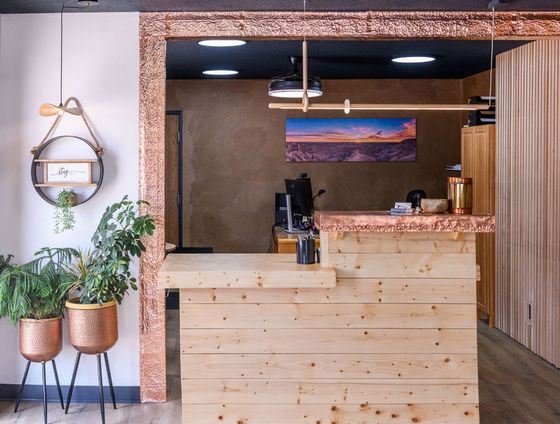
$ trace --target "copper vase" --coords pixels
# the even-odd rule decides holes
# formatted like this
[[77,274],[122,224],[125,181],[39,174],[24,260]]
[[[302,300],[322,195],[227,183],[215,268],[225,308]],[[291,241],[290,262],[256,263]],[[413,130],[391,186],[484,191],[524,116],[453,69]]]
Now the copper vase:
[[62,349],[62,317],[36,320],[34,319],[20,319],[19,324],[19,349],[23,357],[32,362],[46,362],[51,360],[57,356]]
[[66,302],[69,338],[70,343],[78,351],[85,354],[97,354],[105,352],[115,345],[118,339],[117,302],[114,300],[101,304],[81,304],[77,303],[77,299],[72,299]]
[[472,214],[472,203],[473,183],[472,178],[458,177],[448,177],[448,198],[450,202],[450,212],[454,214]]

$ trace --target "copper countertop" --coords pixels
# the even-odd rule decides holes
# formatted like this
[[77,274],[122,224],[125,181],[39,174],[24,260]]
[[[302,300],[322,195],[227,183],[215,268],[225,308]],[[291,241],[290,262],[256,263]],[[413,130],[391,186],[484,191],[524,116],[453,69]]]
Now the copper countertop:
[[318,228],[323,231],[339,231],[343,232],[360,231],[395,232],[475,232],[486,233],[495,231],[495,217],[490,215],[428,214],[430,213],[399,216],[393,216],[387,211],[316,211],[315,218]]

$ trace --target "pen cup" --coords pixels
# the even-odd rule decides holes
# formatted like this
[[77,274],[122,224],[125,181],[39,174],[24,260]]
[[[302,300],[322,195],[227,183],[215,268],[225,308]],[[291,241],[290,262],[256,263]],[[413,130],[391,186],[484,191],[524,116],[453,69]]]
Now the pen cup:
[[298,264],[315,264],[315,240],[312,238],[298,238],[296,246],[296,256]]

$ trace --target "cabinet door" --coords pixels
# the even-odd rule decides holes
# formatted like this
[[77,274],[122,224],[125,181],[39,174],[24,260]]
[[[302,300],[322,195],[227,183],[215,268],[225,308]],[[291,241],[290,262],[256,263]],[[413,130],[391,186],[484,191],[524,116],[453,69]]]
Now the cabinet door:
[[[462,176],[473,178],[473,214],[495,214],[495,141],[494,137],[495,129],[493,125],[479,126],[462,129]],[[494,244],[495,238],[494,234],[476,234],[476,257],[477,263],[480,267],[480,280],[477,285],[477,297],[478,309],[488,315],[490,325],[494,326],[494,313],[495,261],[494,255],[495,249]]]

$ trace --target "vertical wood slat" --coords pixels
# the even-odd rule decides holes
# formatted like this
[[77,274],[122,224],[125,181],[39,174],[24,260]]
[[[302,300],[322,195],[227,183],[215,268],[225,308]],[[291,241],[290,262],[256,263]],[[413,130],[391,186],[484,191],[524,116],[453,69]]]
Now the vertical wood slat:
[[553,364],[560,366],[560,227],[557,216],[558,205],[560,201],[560,151],[559,147],[560,102],[558,95],[560,88],[560,40],[545,40],[532,43],[498,56],[496,69],[497,81],[497,150],[496,273],[496,321],[498,328]]

